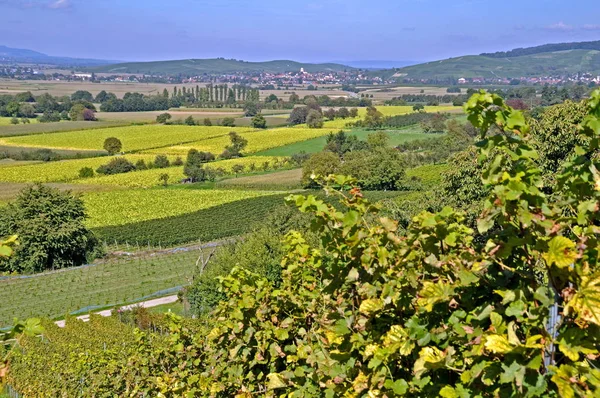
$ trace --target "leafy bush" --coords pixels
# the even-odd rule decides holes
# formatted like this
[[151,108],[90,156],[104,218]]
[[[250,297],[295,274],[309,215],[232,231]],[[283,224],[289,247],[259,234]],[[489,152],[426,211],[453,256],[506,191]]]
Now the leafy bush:
[[94,176],[94,170],[90,167],[84,167],[80,169],[79,174],[79,178],[90,178]]
[[167,156],[159,154],[158,156],[157,154],[154,160],[154,167],[159,168],[166,168],[170,166],[170,162]]
[[156,122],[159,123],[163,124],[168,122],[172,117],[173,116],[169,113],[162,113],[156,117]]
[[124,158],[120,157],[114,158],[107,164],[101,166],[95,171],[99,174],[110,175],[130,172],[136,170],[136,166],[128,160]]
[[232,117],[226,117],[221,120],[221,126],[230,127],[235,127],[235,119]]
[[33,273],[81,265],[92,259],[98,246],[97,240],[84,224],[85,212],[83,201],[67,192],[62,192],[56,189],[41,185],[35,185],[24,189],[14,202],[10,203],[0,214],[0,236],[18,235],[20,244],[11,258],[5,259],[0,259],[0,272]]

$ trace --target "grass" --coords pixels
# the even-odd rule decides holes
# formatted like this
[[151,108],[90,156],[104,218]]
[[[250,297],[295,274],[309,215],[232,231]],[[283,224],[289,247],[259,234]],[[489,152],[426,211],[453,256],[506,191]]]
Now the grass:
[[131,190],[121,190],[115,191],[86,193],[83,197],[89,217],[86,224],[92,228],[108,226],[116,226],[182,215],[200,210],[212,208],[227,203],[273,194],[267,191],[217,190],[176,190],[160,188],[153,189]]
[[[12,118],[10,117],[0,117],[0,126],[14,125],[11,122]],[[30,119],[29,120],[30,124],[37,124],[38,122],[38,120],[34,118]],[[21,123],[21,118],[18,118],[20,125]],[[25,126],[28,124],[24,124]]]
[[[295,143],[258,152],[254,155],[261,156],[290,156],[296,153],[303,151],[307,153],[314,153],[322,151],[326,144],[327,136],[322,136],[313,139]],[[441,137],[442,135],[422,133],[418,126],[413,126],[400,130],[389,130],[385,131],[389,137],[391,146],[396,146],[403,143],[415,140]],[[373,133],[373,131],[359,129],[355,129],[347,134],[356,136],[361,140],[366,140],[369,134]]]
[[152,313],[160,314],[169,312],[181,316],[186,316],[187,312],[184,307],[183,303],[179,302],[172,303],[159,306],[149,308],[148,311]]
[[[223,137],[228,140],[227,134],[233,129],[228,127],[182,126],[148,125],[142,126],[131,126],[92,130],[86,130],[39,135],[1,139],[0,144],[16,146],[25,146],[55,148],[74,150],[102,150],[105,139],[111,137],[116,137],[121,140],[124,152],[138,151],[144,149],[157,148],[189,142],[196,142],[216,137]],[[239,132],[247,132],[251,129],[235,128]]]
[[99,121],[95,122],[79,121],[64,121],[60,122],[11,125],[0,125],[0,137],[4,137],[30,135],[59,132],[84,130],[91,129],[107,128],[125,126],[130,124],[130,122],[119,122]]
[[[106,263],[26,277],[11,277],[0,279],[0,302],[11,304],[0,306],[0,327],[11,325],[14,317],[21,319],[32,317],[40,317],[59,318],[71,312],[87,308],[91,311],[95,307],[107,307],[136,301],[164,290],[187,284],[193,274],[198,253],[192,250],[158,254],[153,253],[140,257],[113,260]],[[161,295],[168,295],[167,291]]]
[[[64,159],[77,159],[95,157],[103,156],[107,155],[107,152],[103,150],[70,150],[62,149],[48,148],[60,156]],[[33,147],[5,145],[0,145],[0,153],[4,153],[8,155],[20,155],[26,153],[30,153],[38,151],[44,148],[37,147]]]

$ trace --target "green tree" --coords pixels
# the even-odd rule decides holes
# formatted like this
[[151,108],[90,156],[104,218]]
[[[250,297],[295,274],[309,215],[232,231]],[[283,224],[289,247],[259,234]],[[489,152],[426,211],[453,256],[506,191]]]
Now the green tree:
[[232,170],[236,177],[241,173],[244,171],[245,167],[244,165],[240,164],[236,164],[232,166]]
[[326,176],[337,173],[342,164],[339,156],[329,151],[324,151],[319,153],[314,154],[303,163],[302,170],[302,184],[304,187],[315,188],[319,186],[314,177],[321,176]]
[[163,124],[168,122],[172,117],[173,116],[169,113],[162,113],[156,117],[156,122],[159,123]]
[[222,126],[231,127],[235,127],[235,119],[232,117],[226,117],[221,120],[221,124]]
[[71,108],[69,112],[69,116],[70,120],[75,121],[83,121],[84,119],[84,112],[87,108],[82,104],[76,104],[71,107]]
[[322,128],[324,124],[323,117],[323,116],[319,111],[312,109],[307,113],[306,123],[309,128]]
[[212,126],[212,120],[211,122],[210,118],[205,118],[203,121],[203,125],[206,126]]
[[166,168],[170,166],[170,162],[166,155],[159,154],[158,156],[157,154],[154,160],[154,166],[157,168]]
[[364,124],[366,128],[371,129],[376,129],[382,127],[384,121],[383,114],[373,107],[368,107],[366,113],[364,120]]
[[226,146],[225,151],[221,154],[221,158],[225,159],[229,159],[238,157],[242,156],[242,152],[248,144],[248,140],[233,131],[229,133],[230,145]]
[[120,140],[118,138],[112,137],[108,137],[104,142],[103,148],[111,155],[121,152],[122,148],[122,144]]
[[159,183],[160,181],[162,185],[166,187],[167,185],[168,187],[169,174],[165,173],[163,173],[159,175]]
[[7,259],[0,259],[0,271],[5,272],[33,273],[82,265],[91,260],[98,246],[98,242],[91,232],[85,227],[85,208],[82,200],[68,192],[62,192],[56,189],[41,185],[35,185],[26,188],[20,193],[16,200],[5,207],[0,215],[0,236],[18,235],[20,244],[15,250],[14,256]]
[[267,128],[267,122],[263,115],[261,114],[257,114],[252,118],[251,122],[251,126],[254,128],[264,129]]
[[184,124],[188,125],[189,126],[195,126],[196,124],[195,120],[194,120],[193,116],[190,115],[185,119]]
[[131,172],[136,170],[136,166],[128,160],[123,157],[116,157],[111,159],[108,163],[97,168],[96,172],[99,174],[108,175],[119,174]]
[[90,167],[84,167],[80,169],[79,174],[79,178],[90,178],[94,176],[94,170]]

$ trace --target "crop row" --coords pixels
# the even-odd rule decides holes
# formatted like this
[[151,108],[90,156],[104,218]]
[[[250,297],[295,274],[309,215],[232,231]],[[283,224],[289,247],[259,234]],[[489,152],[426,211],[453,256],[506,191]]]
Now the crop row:
[[220,205],[245,199],[273,194],[267,191],[213,190],[178,189],[135,189],[133,190],[120,190],[105,192],[99,192],[85,193],[83,197],[88,215],[87,225],[92,228],[106,226],[122,225],[132,223],[175,216],[210,208]]
[[[307,140],[323,136],[335,130],[327,129],[312,129],[304,127],[295,127],[293,128],[285,127],[279,128],[242,133],[241,135],[248,140],[248,145],[244,151],[246,153],[253,153],[293,143]],[[221,153],[229,143],[229,136],[222,136],[215,138],[193,142],[188,144],[172,146],[170,147],[147,151],[147,153],[162,153],[183,156],[192,148],[217,154]]]
[[[184,167],[180,166],[161,169],[152,169],[120,174],[100,176],[78,180],[74,183],[85,184],[110,185],[134,188],[148,188],[160,185],[159,177],[165,173],[168,177],[167,183],[176,183],[185,178],[183,171]],[[234,174],[233,169],[234,166],[243,166],[243,172],[247,172],[257,170],[263,170],[266,163],[270,169],[275,168],[287,162],[287,159],[283,157],[253,156],[234,159],[224,160],[206,163],[204,167],[213,169],[229,175]]]
[[[88,167],[95,169],[104,164],[108,163],[112,159],[109,157],[96,157],[91,158],[67,160],[34,164],[3,167],[0,176],[0,182],[30,183],[31,182],[69,182],[78,179],[81,168]],[[123,156],[134,164],[139,160],[143,160],[146,162],[152,161],[156,155],[142,154],[132,154]]]
[[88,149],[97,150],[102,149],[105,139],[109,137],[115,137],[121,140],[124,152],[137,151],[145,149],[156,148],[190,142],[199,141],[215,137],[225,136],[231,131],[244,132],[253,131],[248,128],[236,128],[216,126],[150,125],[134,126],[116,127],[101,129],[86,130],[27,136],[5,138],[0,140],[0,144],[18,146],[71,149]]
[[15,317],[19,319],[34,317],[60,317],[74,311],[131,302],[163,290],[181,286],[193,275],[195,262],[198,256],[197,251],[180,251],[173,253],[127,259],[118,259],[111,262],[23,278],[15,277],[0,280],[0,302],[7,304],[0,306],[0,327],[9,325]]
[[205,209],[176,216],[123,225],[98,228],[93,230],[96,235],[110,244],[135,244],[157,246],[166,246],[198,241],[211,241],[224,238],[242,235],[250,231],[255,225],[264,221],[276,208],[284,206],[284,197],[288,194],[275,194],[236,201]]

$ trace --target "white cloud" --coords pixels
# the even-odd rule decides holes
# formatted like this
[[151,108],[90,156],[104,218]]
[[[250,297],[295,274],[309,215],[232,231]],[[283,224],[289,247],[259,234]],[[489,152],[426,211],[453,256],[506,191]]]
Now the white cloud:
[[61,9],[66,9],[72,7],[72,0],[0,0],[0,4],[4,4],[10,6],[21,8],[38,8]]
[[598,24],[585,24],[584,26],[583,24],[583,29],[586,30],[600,30],[600,25]]
[[565,22],[560,21],[560,22],[547,26],[546,29],[550,30],[567,32],[571,31],[574,29],[573,26],[563,23]]

